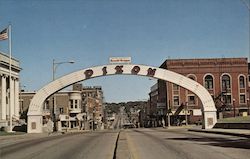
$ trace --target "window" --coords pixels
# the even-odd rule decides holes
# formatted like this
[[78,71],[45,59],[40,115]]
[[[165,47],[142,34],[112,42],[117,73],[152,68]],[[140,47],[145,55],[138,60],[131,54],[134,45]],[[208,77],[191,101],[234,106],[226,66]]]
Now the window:
[[187,77],[191,79],[195,81],[196,81],[196,77],[192,75],[191,75]]
[[74,105],[76,110],[77,108],[77,100],[73,100],[76,102],[74,102],[75,104]]
[[222,90],[225,91],[226,91],[231,88],[231,84],[229,83],[231,83],[230,78],[228,75],[223,75],[222,78]]
[[45,110],[49,109],[49,100],[46,100],[45,103]]
[[74,108],[74,104],[73,100],[70,100],[70,108],[73,109]]
[[195,96],[188,96],[188,104],[191,105],[195,105]]
[[245,81],[244,76],[240,76],[239,78],[239,82],[240,88],[245,88]]
[[231,100],[231,95],[223,95],[222,97],[222,101],[226,104],[231,104],[232,103]]
[[64,113],[64,109],[63,108],[59,108],[60,114],[63,114]]
[[245,94],[241,94],[240,97],[240,103],[245,103],[246,102],[245,98]]
[[174,105],[179,105],[179,96],[174,96]]
[[178,91],[179,89],[179,85],[173,84],[173,89],[174,91]]
[[205,88],[209,90],[213,89],[213,77],[211,75],[207,75],[205,78]]

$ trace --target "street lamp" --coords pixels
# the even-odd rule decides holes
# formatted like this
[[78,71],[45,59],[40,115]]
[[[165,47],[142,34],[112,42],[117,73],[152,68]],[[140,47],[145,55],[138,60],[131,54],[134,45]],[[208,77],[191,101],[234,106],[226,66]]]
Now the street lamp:
[[59,62],[55,62],[55,59],[53,59],[53,68],[52,72],[53,78],[53,82],[55,80],[55,76],[56,70],[59,65],[67,63],[73,64],[76,62],[72,60],[68,61]]
[[[55,78],[56,70],[59,65],[68,63],[71,64],[76,63],[72,60],[68,61],[56,62],[54,58],[53,60],[52,71],[52,78],[54,82]],[[54,125],[53,130],[55,133],[56,129],[56,109],[55,111],[56,107],[56,98],[57,97],[53,96],[53,111],[52,109],[53,119]]]

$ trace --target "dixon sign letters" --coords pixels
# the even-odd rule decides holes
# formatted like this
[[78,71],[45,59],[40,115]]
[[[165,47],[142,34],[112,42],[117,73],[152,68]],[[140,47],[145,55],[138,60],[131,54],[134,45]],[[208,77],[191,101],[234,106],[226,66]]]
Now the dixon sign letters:
[[[117,65],[113,68],[115,69],[115,74],[123,74],[123,65]],[[85,76],[86,79],[92,78],[91,77],[94,73],[95,72],[91,69],[89,69],[84,72]],[[157,70],[149,67],[147,70],[147,76],[154,77],[156,71]],[[141,68],[138,66],[134,66],[131,70],[131,74],[136,75],[140,72]],[[102,69],[103,76],[107,75],[108,71],[107,73],[107,68],[105,65]]]

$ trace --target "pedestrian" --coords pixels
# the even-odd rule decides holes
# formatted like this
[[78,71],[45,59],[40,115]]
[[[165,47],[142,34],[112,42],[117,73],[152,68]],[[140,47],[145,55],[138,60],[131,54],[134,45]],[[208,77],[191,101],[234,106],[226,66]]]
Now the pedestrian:
[[163,117],[162,119],[162,125],[164,129],[165,127],[165,121]]

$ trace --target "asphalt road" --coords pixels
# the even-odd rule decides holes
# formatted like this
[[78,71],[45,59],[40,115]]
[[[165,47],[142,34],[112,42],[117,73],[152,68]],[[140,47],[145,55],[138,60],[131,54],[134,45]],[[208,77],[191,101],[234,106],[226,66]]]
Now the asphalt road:
[[[151,159],[214,159],[230,159],[234,158],[239,159],[248,159],[250,155],[250,139],[248,138],[230,136],[214,134],[210,134],[194,132],[189,132],[185,129],[169,129],[169,130],[161,128],[149,129],[128,129],[119,131],[100,131],[90,132],[51,136],[25,136],[13,138],[0,138],[0,159],[71,159]],[[119,135],[118,142],[116,142],[118,137]]]
[[24,140],[23,139],[19,142],[0,144],[0,158],[3,159],[63,159],[112,159],[114,153],[115,145],[118,133],[117,131],[104,131],[100,132],[91,132],[75,134],[60,135],[56,136],[42,137]]
[[229,136],[214,134],[210,134],[193,132],[189,132],[184,129],[174,129],[166,130],[162,128],[155,129],[129,129],[123,132],[127,138],[129,150],[131,158],[140,159],[249,159],[250,155],[250,139],[248,138]]

